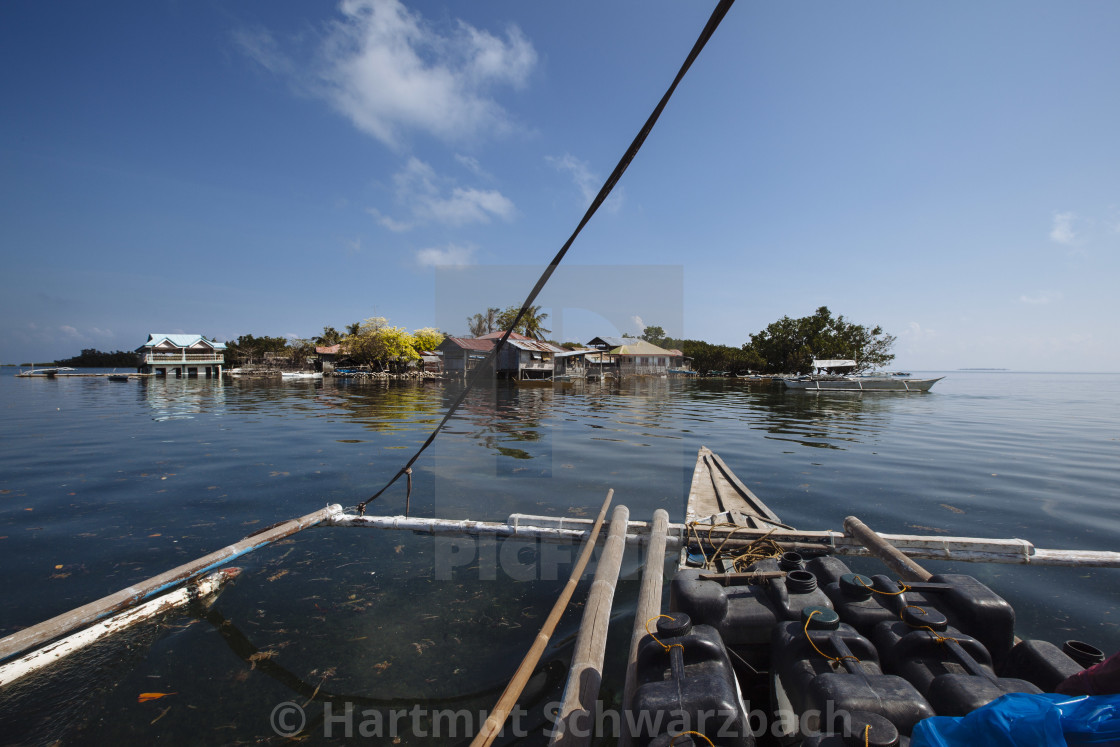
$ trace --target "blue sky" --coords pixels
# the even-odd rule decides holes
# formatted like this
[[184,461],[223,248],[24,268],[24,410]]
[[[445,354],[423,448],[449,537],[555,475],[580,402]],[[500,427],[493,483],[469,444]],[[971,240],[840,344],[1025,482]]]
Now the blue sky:
[[[13,2],[0,3],[0,211],[0,361],[14,363],[74,355],[83,347],[133,349],[151,332],[195,332],[226,340],[244,333],[306,337],[375,315],[410,328],[433,325],[462,334],[467,324],[444,294],[461,293],[480,308],[519,302],[528,290],[524,267],[544,264],[560,247],[678,69],[714,5],[700,2],[443,3],[439,2]],[[781,315],[804,316],[819,306],[897,335],[898,368],[1120,371],[1116,286],[1120,273],[1120,3],[1075,2],[737,3],[691,71],[619,187],[568,254],[572,276],[542,300],[569,340],[636,330],[656,323],[677,334],[736,346]],[[625,318],[598,293],[572,293],[580,277],[628,289],[633,311]]]

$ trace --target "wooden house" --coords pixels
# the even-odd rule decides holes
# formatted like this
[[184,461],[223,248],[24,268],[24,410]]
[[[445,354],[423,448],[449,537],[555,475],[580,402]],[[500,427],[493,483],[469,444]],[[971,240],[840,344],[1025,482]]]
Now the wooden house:
[[551,379],[555,372],[555,355],[565,353],[565,349],[547,342],[534,340],[518,334],[516,340],[512,333],[499,355],[497,374],[506,378],[521,380],[530,379]]
[[451,376],[465,376],[476,367],[484,362],[493,348],[495,343],[494,339],[472,338],[461,338],[449,336],[445,338],[437,348],[437,352],[442,354],[444,373]]
[[643,340],[632,340],[626,344],[614,348],[609,351],[617,360],[618,372],[620,376],[663,376],[668,374],[672,357],[671,352]]

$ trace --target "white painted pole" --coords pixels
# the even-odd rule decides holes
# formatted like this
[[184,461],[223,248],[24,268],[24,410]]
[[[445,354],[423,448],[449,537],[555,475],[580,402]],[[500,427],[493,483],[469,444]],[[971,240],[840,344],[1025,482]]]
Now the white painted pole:
[[217,593],[225,583],[237,577],[241,572],[237,567],[217,571],[144,604],[130,609],[0,666],[0,686],[6,685],[54,663],[106,637],[184,605],[193,600],[206,598]]
[[318,524],[334,514],[342,511],[341,506],[334,504],[318,511],[270,527],[219,550],[112,594],[0,639],[0,661],[7,659],[140,603],[153,596],[164,592],[228,562],[246,553],[277,540]]

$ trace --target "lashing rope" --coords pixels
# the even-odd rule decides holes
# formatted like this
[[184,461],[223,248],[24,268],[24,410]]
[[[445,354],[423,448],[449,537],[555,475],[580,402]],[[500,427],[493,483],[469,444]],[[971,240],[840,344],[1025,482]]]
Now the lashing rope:
[[[724,522],[709,525],[691,521],[687,526],[690,540],[694,538],[704,559],[704,568],[711,568],[714,562],[723,552],[724,547],[735,532],[753,528],[746,525]],[[762,559],[780,557],[784,551],[780,544],[769,537],[775,529],[771,529],[766,534],[750,543],[740,553],[729,555],[737,572]],[[702,526],[707,527],[707,545],[714,545],[715,541],[712,536],[713,529],[722,527],[733,527],[732,531],[728,533],[719,546],[713,550],[710,556],[704,549],[704,543],[698,530]]]
[[910,627],[919,630],[928,630],[934,637],[935,642],[939,644],[943,644],[948,641],[960,642],[950,636],[943,636],[928,625],[917,625],[906,621],[903,617],[903,612],[907,609],[914,609],[922,614],[926,614],[925,609],[916,605],[905,605],[900,612],[898,617]]
[[901,581],[896,582],[900,587],[898,591],[894,592],[889,592],[877,589],[864,583],[862,576],[856,575],[856,583],[872,592],[887,596],[897,596],[911,590],[911,588]]
[[853,655],[839,656],[830,656],[826,654],[817,647],[809,633],[809,626],[813,617],[822,611],[818,609],[813,609],[806,619],[803,631],[806,638],[815,651],[823,657],[833,663],[839,665],[844,659],[849,659],[859,662],[861,661]]
[[645,623],[645,629],[652,639],[660,645],[667,654],[673,647],[678,647],[684,650],[683,644],[678,643],[672,644],[664,644],[649,628],[649,624],[654,621],[664,618],[674,620],[670,615],[660,614],[648,619]]

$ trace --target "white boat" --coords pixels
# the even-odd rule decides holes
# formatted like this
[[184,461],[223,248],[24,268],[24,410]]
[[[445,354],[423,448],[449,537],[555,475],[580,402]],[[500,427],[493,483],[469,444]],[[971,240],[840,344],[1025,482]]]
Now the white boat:
[[59,372],[72,372],[76,370],[71,367],[60,366],[56,367],[51,367],[35,369],[33,365],[30,370],[25,372],[21,371],[15,375],[18,377],[25,377],[42,376],[54,378]]
[[925,392],[944,377],[928,378],[916,378],[886,374],[880,375],[847,376],[825,375],[814,375],[782,379],[783,384],[790,389],[813,391],[834,391],[857,392],[867,391],[914,392]]
[[281,377],[286,380],[305,379],[320,379],[324,376],[321,372],[282,372]]

